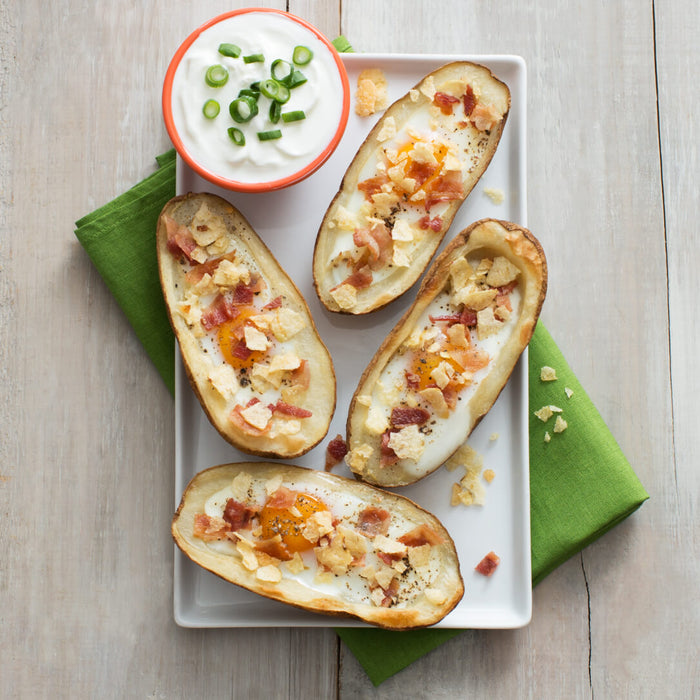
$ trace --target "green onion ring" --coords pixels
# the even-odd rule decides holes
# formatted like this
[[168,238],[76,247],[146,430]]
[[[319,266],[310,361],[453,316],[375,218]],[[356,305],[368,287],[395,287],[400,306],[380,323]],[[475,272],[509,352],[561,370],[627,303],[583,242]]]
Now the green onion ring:
[[218,102],[213,99],[208,99],[204,104],[202,108],[202,112],[207,119],[213,119],[217,117],[220,111],[220,106]]
[[228,135],[235,145],[240,146],[245,146],[245,136],[241,130],[235,127],[230,127],[228,130]]
[[293,59],[294,64],[301,66],[307,65],[311,61],[313,57],[313,53],[308,47],[301,45],[294,47],[293,54]]
[[229,76],[227,69],[223,66],[219,64],[209,66],[205,74],[205,81],[208,86],[216,88],[224,86],[227,83]]

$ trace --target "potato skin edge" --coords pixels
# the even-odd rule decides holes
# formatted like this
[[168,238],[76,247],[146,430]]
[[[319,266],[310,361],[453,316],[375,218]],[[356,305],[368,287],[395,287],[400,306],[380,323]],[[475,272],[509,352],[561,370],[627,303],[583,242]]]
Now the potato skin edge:
[[[461,248],[467,249],[471,235],[481,227],[492,223],[501,227],[510,235],[515,235],[516,245],[526,245],[532,246],[535,253],[533,265],[537,273],[538,295],[533,307],[531,317],[524,322],[518,345],[519,349],[496,393],[489,397],[484,404],[484,410],[475,416],[464,437],[464,442],[492,407],[505,387],[520,356],[531,339],[545,299],[547,290],[547,262],[541,244],[529,230],[512,222],[486,218],[475,222],[459,233],[436,259],[422,281],[413,304],[407,309],[384,340],[362,373],[350,403],[346,423],[347,446],[352,449],[353,433],[352,423],[357,404],[357,399],[363,392],[363,387],[375,373],[379,374],[394,352],[396,343],[416,309],[422,310],[442,289],[449,278],[449,261],[454,252]],[[408,476],[391,479],[381,475],[384,470],[377,464],[375,468],[365,471],[352,470],[356,479],[383,488],[390,488],[409,485],[425,478],[438,469],[442,463],[438,463],[418,477]],[[495,366],[485,375],[489,377]]]
[[445,223],[441,232],[433,235],[430,247],[431,251],[422,265],[412,265],[402,278],[408,282],[402,283],[399,291],[377,299],[367,306],[357,310],[341,309],[323,289],[324,263],[319,259],[320,249],[324,236],[330,235],[326,228],[326,223],[338,200],[348,188],[356,188],[355,166],[363,162],[364,150],[374,148],[374,139],[382,128],[385,118],[402,109],[410,100],[408,92],[388,107],[364,140],[343,176],[338,190],[331,201],[323,218],[315,240],[312,266],[315,292],[326,310],[336,313],[348,315],[365,315],[383,308],[402,295],[412,287],[430,264],[431,260],[443,241],[458,211],[488,168],[497,149],[510,112],[511,98],[509,88],[486,67],[469,61],[455,61],[444,65],[427,74],[412,89],[417,89],[427,79],[455,69],[461,65],[485,71],[494,82],[505,88],[507,95],[507,108],[497,128],[497,137],[480,164],[481,171],[478,176],[465,191],[465,195],[461,200],[451,203],[442,218]]
[[[169,321],[180,348],[181,330],[169,303],[165,266],[170,263],[171,254],[167,250],[167,236],[162,220],[163,215],[170,215],[179,205],[192,201],[200,200],[207,201],[229,208],[232,216],[240,226],[250,234],[254,244],[268,257],[268,263],[281,273],[300,306],[304,309],[312,331],[319,344],[319,349],[326,354],[329,373],[327,381],[332,383],[332,396],[331,407],[323,433],[311,444],[306,445],[301,451],[286,452],[258,449],[246,440],[247,436],[240,436],[232,424],[224,426],[213,413],[209,403],[198,385],[191,367],[189,358],[180,352],[182,362],[188,381],[208,420],[222,438],[238,449],[248,454],[264,457],[291,459],[304,455],[316,446],[325,438],[336,407],[337,396],[335,372],[330,354],[319,333],[306,301],[294,282],[285,271],[264,242],[258,235],[242,213],[226,200],[208,192],[198,193],[189,192],[175,197],[168,201],[159,214],[156,233],[157,258],[159,277]],[[236,240],[236,234],[229,232],[229,236]],[[244,245],[248,247],[248,242],[244,240]]]
[[[399,631],[433,626],[454,609],[464,595],[464,582],[460,572],[454,543],[449,533],[435,516],[408,498],[363,484],[341,476],[299,466],[261,462],[242,462],[214,466],[197,473],[187,485],[171,522],[171,533],[176,546],[194,563],[230,583],[270,599],[282,602],[296,608],[337,618],[358,619],[380,628]],[[374,494],[372,503],[386,504],[386,500],[399,507],[414,509],[442,535],[453,556],[455,588],[450,599],[431,617],[422,616],[416,610],[367,606],[367,614],[360,614],[356,611],[332,607],[322,598],[313,599],[305,604],[283,596],[271,585],[250,586],[234,580],[215,565],[208,565],[197,560],[197,552],[179,528],[180,521],[188,507],[190,499],[198,496],[198,489],[203,488],[201,483],[225,477],[229,482],[238,471],[247,471],[255,476],[256,472],[265,474],[265,478],[281,473],[296,478],[302,478],[306,475],[320,475],[323,480],[334,484],[341,489],[361,488]],[[227,559],[228,555],[222,554],[217,556],[221,560]]]

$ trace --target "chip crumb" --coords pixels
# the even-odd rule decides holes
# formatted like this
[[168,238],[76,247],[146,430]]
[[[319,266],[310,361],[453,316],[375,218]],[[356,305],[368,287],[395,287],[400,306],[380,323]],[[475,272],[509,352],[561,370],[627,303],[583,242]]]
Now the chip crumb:
[[561,416],[557,416],[553,430],[556,433],[561,433],[568,428],[568,424]]
[[495,472],[491,469],[486,469],[483,473],[483,478],[488,482],[486,483],[490,483],[494,480],[495,476]]
[[550,419],[554,413],[561,413],[562,409],[556,406],[552,405],[547,405],[534,412],[534,415],[539,418],[543,423]]
[[383,72],[377,68],[363,70],[358,76],[357,85],[355,111],[359,116],[368,116],[385,107],[387,98],[387,82]]
[[495,441],[499,438],[499,434],[498,432],[494,432],[489,436],[489,440],[491,441]]
[[567,397],[569,400],[573,395],[574,393],[572,389],[566,386],[564,390]]
[[551,436],[549,432],[547,431],[545,431],[544,436],[544,441],[545,443],[549,443],[551,440]]
[[502,204],[505,198],[505,194],[500,188],[486,187],[484,190],[484,194],[489,197],[494,204],[498,205]]
[[541,381],[554,381],[557,379],[556,370],[549,366],[544,366],[541,368],[540,377]]

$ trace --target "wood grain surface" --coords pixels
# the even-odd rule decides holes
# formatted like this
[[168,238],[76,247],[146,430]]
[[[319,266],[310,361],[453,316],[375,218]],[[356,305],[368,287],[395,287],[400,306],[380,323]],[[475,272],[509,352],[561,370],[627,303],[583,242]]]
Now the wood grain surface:
[[543,319],[652,497],[639,512],[547,577],[535,590],[533,621],[518,631],[466,631],[376,688],[331,629],[186,630],[176,627],[172,617],[173,549],[169,528],[174,498],[174,406],[168,392],[73,233],[75,221],[153,172],[154,156],[170,148],[159,108],[164,71],[177,46],[196,25],[243,2],[202,0],[198,3],[0,0],[0,566],[0,636],[3,652],[0,697],[15,698],[386,698],[527,697],[540,698],[699,697],[698,507],[700,438],[696,405],[700,390],[696,353],[700,327],[693,305],[700,289],[696,269],[700,248],[697,184],[700,180],[697,137],[700,8],[695,1],[540,3],[444,0],[437,4],[416,0],[293,0],[260,4],[290,9],[332,36],[344,32],[359,52],[519,54],[528,65],[528,225],[547,250],[551,283]]

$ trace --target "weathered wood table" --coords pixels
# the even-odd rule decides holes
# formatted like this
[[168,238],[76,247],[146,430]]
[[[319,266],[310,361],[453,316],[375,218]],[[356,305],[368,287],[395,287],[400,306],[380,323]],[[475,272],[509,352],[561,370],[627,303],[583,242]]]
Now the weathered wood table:
[[535,591],[533,622],[519,631],[466,631],[375,689],[355,659],[330,629],[187,630],[176,627],[172,616],[173,550],[168,527],[173,508],[174,406],[169,393],[73,233],[73,222],[152,172],[154,156],[169,148],[159,105],[162,78],[172,53],[192,27],[243,3],[206,0],[199,3],[5,0],[0,5],[0,361],[2,396],[0,403],[0,635],[3,651],[0,697],[258,698],[453,697],[689,697],[700,694],[698,563],[698,401],[700,386],[697,364],[700,234],[697,227],[700,172],[697,138],[700,5],[692,1],[556,3],[389,0],[289,0],[286,9],[313,22],[331,37],[343,32],[360,52],[519,54],[528,65],[528,224],[546,247],[550,268],[550,292],[542,317],[652,497],[639,512],[549,576]]

